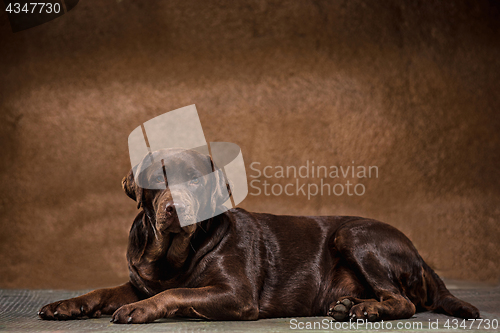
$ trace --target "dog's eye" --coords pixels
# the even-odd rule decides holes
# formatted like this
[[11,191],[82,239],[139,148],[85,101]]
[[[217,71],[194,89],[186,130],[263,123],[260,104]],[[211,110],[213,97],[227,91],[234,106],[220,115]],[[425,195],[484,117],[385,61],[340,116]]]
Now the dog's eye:
[[156,177],[156,181],[159,183],[161,183],[165,182],[164,176],[162,175],[160,175]]
[[192,179],[190,182],[190,184],[198,184],[200,182],[199,178],[194,178],[196,179]]

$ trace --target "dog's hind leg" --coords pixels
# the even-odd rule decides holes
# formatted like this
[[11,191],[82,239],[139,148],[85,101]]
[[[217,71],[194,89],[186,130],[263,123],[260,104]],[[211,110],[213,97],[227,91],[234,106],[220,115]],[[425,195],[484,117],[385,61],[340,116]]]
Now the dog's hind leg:
[[364,286],[362,281],[360,281],[357,275],[342,258],[340,258],[334,268],[332,281],[329,287],[330,294],[327,299],[335,301],[329,305],[327,314],[332,317],[337,321],[342,321],[349,320],[349,312],[354,304],[366,301],[377,301],[373,299],[366,299],[370,296]]
[[333,242],[334,249],[337,254],[353,272],[364,288],[364,296],[371,299],[360,298],[359,294],[340,296],[335,303],[331,304],[329,314],[337,320],[362,319],[373,321],[410,318],[416,311],[414,301],[423,285],[422,266],[423,262],[417,251],[406,237],[396,229],[383,223],[371,220],[361,220],[343,226],[336,232]]

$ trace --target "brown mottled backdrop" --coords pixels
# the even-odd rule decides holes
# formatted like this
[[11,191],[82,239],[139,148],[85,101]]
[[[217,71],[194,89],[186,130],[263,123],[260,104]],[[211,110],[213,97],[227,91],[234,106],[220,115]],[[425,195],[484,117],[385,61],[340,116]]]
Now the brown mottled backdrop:
[[[249,176],[257,174],[248,167],[254,161],[264,165],[301,166],[308,160],[318,165],[377,165],[380,178],[353,180],[367,186],[364,196],[281,196],[249,195],[241,206],[250,210],[283,214],[360,215],[383,220],[401,229],[412,239],[426,261],[444,277],[498,283],[500,275],[500,9],[499,1],[330,1],[322,0],[300,1],[154,1],[110,0],[102,1],[81,1],[71,12],[51,22],[13,34],[5,14],[0,14],[0,288],[88,288],[114,285],[128,279],[125,255],[128,231],[136,213],[135,205],[121,190],[121,180],[130,167],[126,138],[135,127],[161,113],[196,103],[207,141],[229,141],[241,146]],[[270,179],[284,185],[296,179]],[[298,179],[303,183],[319,183],[319,179]]]

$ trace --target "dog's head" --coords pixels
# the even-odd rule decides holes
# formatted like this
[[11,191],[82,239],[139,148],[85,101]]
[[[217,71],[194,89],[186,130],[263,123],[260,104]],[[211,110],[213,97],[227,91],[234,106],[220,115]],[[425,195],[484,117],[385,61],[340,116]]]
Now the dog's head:
[[193,150],[175,149],[163,149],[146,156],[143,161],[135,170],[131,170],[123,180],[122,185],[127,195],[138,203],[138,207],[142,207],[158,233],[179,233],[185,228],[193,229],[191,225],[215,215],[217,210],[228,200],[230,191],[223,174],[221,170],[217,168],[210,157]]

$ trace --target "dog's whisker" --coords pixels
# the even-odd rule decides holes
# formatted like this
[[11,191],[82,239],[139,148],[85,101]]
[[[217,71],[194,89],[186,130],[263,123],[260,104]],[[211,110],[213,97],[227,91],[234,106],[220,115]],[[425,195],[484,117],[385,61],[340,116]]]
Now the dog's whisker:
[[151,217],[147,211],[146,214],[148,218],[150,224],[153,230],[156,240],[159,240],[159,235],[158,237],[157,231],[155,225],[154,225]]
[[159,239],[156,228],[153,226],[152,225],[154,233],[156,240],[160,240]]

